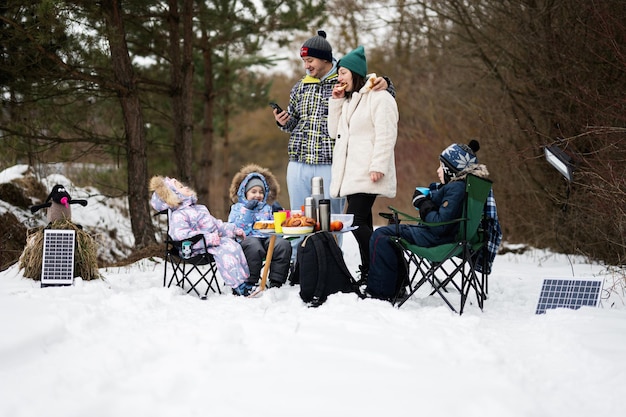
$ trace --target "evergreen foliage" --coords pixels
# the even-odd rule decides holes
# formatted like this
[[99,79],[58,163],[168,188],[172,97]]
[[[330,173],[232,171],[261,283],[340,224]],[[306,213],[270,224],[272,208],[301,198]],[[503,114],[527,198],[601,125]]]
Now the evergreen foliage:
[[[121,2],[125,41],[132,64],[133,81],[144,123],[145,157],[149,174],[187,172],[193,185],[217,217],[225,217],[231,172],[252,161],[268,167],[283,180],[288,136],[277,129],[267,103],[270,98],[285,107],[290,87],[304,74],[296,53],[303,40],[324,24],[336,58],[360,44],[365,45],[371,70],[394,80],[401,117],[396,151],[400,192],[394,201],[379,199],[374,213],[391,204],[407,211],[413,187],[434,181],[438,154],[449,142],[481,141],[480,159],[491,169],[505,240],[589,256],[615,264],[626,263],[626,59],[626,3],[619,0],[592,2],[586,0],[529,2],[520,0],[379,1],[365,4],[351,1],[314,1],[170,0],[166,2],[143,1]],[[0,168],[24,161],[35,167],[42,162],[75,160],[113,164],[128,178],[142,178],[126,172],[130,154],[121,98],[129,87],[116,80],[102,4],[116,1],[5,0],[0,7],[0,87],[2,94],[0,121]],[[543,159],[543,147],[557,143],[577,162],[571,185]],[[293,74],[260,72],[275,65],[279,46],[294,50]],[[192,13],[191,60],[185,61],[186,31]],[[129,187],[146,188],[130,179],[120,192],[133,193]],[[191,84],[185,84],[182,74],[192,74]],[[190,149],[191,158],[175,157]]]

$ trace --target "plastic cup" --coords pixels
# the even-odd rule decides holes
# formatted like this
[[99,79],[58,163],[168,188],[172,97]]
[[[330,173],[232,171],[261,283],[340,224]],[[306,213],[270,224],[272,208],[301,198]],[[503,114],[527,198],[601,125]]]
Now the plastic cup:
[[287,216],[287,212],[285,211],[279,211],[274,213],[274,220],[275,232],[278,233],[282,233],[282,222],[286,220]]
[[416,187],[416,190],[420,191],[424,196],[428,196],[430,192],[430,189],[427,187]]

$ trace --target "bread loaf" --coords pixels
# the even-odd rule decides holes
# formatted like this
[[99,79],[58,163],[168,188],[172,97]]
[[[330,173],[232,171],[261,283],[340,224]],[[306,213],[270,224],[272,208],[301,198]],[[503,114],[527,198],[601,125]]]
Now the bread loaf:
[[316,222],[315,219],[301,215],[302,214],[296,214],[283,221],[282,226],[285,227],[305,227],[314,226]]
[[254,223],[253,228],[257,230],[268,229],[274,229],[274,222],[270,221],[258,221]]

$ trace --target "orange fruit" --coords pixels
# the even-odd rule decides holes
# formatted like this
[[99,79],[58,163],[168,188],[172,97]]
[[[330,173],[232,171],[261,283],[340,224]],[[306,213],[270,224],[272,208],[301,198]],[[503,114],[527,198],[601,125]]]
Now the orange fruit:
[[333,231],[339,231],[343,229],[343,224],[341,221],[337,220],[330,222],[330,230]]

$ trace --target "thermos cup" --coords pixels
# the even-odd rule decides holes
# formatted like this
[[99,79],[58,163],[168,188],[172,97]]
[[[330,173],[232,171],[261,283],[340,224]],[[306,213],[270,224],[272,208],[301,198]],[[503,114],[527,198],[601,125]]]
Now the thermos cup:
[[316,218],[317,221],[321,221],[320,216],[319,209],[320,201],[324,199],[324,192],[323,177],[313,177],[311,180],[311,186],[312,192],[311,196],[314,199],[316,207],[316,214],[310,217]]
[[319,215],[320,229],[323,231],[330,231],[330,199],[323,199],[319,201],[318,212],[319,210]]
[[314,197],[306,197],[304,203],[304,216],[315,219],[317,222],[317,208],[316,201]]
[[313,177],[311,181],[311,186],[312,192],[311,196],[315,198],[318,203],[322,198],[323,200],[324,192],[323,177]]

